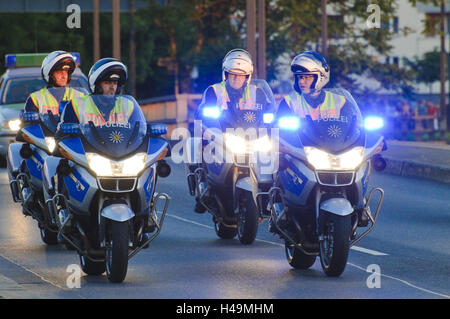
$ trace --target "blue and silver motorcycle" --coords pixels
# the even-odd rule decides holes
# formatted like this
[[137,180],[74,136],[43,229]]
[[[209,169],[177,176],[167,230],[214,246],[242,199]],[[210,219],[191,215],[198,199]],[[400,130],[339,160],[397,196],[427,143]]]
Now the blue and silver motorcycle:
[[233,107],[223,110],[218,105],[200,105],[201,115],[202,136],[196,136],[187,140],[188,150],[187,163],[199,163],[194,171],[191,167],[187,175],[188,184],[191,195],[196,197],[199,203],[212,215],[216,233],[220,238],[231,239],[237,235],[242,244],[251,244],[255,239],[259,223],[267,216],[263,216],[257,208],[253,194],[254,183],[259,184],[250,175],[250,166],[262,154],[271,153],[270,133],[269,124],[273,118],[273,111],[275,103],[271,89],[264,80],[252,80],[251,84],[257,86],[265,96],[265,104],[255,109],[239,110]]
[[78,252],[82,270],[89,275],[99,275],[106,271],[108,279],[113,282],[122,282],[126,276],[128,265],[128,260],[142,249],[147,248],[150,243],[160,232],[170,199],[168,195],[155,192],[158,177],[167,177],[170,173],[170,166],[163,160],[170,151],[168,142],[160,136],[167,133],[167,127],[162,124],[147,124],[139,105],[131,96],[111,96],[91,95],[92,101],[102,103],[133,105],[134,110],[128,119],[124,116],[113,121],[106,121],[101,117],[94,117],[85,124],[61,123],[57,136],[57,151],[63,158],[49,157],[45,161],[43,171],[46,202],[58,227],[59,235],[66,241],[75,247]]
[[[359,241],[373,229],[379,214],[384,194],[381,188],[368,189],[368,183],[372,168],[383,167],[379,153],[385,148],[384,139],[381,135],[369,129],[375,129],[383,123],[378,120],[366,119],[367,130],[364,125],[356,103],[350,96],[349,98],[353,103],[337,117],[321,119],[312,121],[310,117],[302,118],[290,115],[280,115],[275,123],[279,128],[280,144],[279,169],[274,178],[274,185],[269,191],[258,195],[268,198],[271,215],[269,230],[284,239],[287,261],[294,268],[307,269],[313,265],[319,255],[323,271],[329,276],[340,276],[345,269],[350,247]],[[373,196],[378,191],[379,195],[375,213],[371,212],[370,206]]]
[[[67,100],[63,102],[66,90],[65,88],[49,88],[48,90],[51,95],[47,100],[54,99],[53,108],[59,107],[58,111],[49,106],[42,106],[42,110],[47,110],[47,113],[31,112],[24,112],[21,116],[22,124],[16,138],[17,142],[9,145],[7,160],[8,173],[13,201],[21,203],[23,212],[25,216],[30,216],[38,222],[41,237],[44,243],[51,245],[58,244],[57,234],[58,230],[51,218],[46,207],[42,186],[43,182],[42,175],[42,171],[46,158],[52,155],[55,145],[55,141],[54,137],[60,117],[59,114]],[[86,95],[87,91],[83,88],[72,88]],[[62,99],[58,106],[56,106],[58,98]]]

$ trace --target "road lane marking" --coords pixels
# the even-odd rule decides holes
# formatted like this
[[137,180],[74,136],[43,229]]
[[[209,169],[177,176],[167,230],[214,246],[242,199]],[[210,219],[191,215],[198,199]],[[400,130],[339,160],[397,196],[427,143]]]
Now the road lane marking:
[[350,249],[365,253],[376,256],[387,256],[388,254],[365,248],[357,246],[352,246]]
[[[409,282],[389,275],[381,274],[381,276],[400,282],[412,288],[417,289],[423,292],[439,296],[445,298],[450,299],[450,296],[436,292],[414,285]],[[171,214],[167,214],[167,215],[176,219],[196,225],[206,228],[210,229],[214,229],[213,227],[206,225],[187,219]],[[371,250],[356,246],[353,246],[352,249],[363,252],[373,255],[388,255],[383,253],[382,253]],[[267,243],[272,245],[284,247],[284,244],[273,242],[267,240],[255,239],[257,241]],[[355,264],[347,262],[347,264],[360,270],[366,272],[368,271],[364,268]]]
[[[376,256],[384,256],[388,255],[388,254],[369,249],[357,246],[352,246],[351,249],[361,252]],[[197,225],[203,227],[210,229],[214,229],[215,228],[204,224],[203,224],[184,218],[175,215],[169,214],[166,216],[170,216],[176,219]],[[255,240],[257,241],[266,243],[278,246],[284,247],[284,244],[274,242],[266,240],[264,240],[256,238]]]
[[[407,281],[391,276],[380,273],[381,276],[384,277],[397,281],[398,281],[406,285],[424,292],[432,294],[443,297],[449,299],[450,299],[450,296],[432,291],[424,288],[419,287]],[[364,271],[367,272],[367,270],[366,269],[362,267],[351,263],[346,263],[356,268]]]

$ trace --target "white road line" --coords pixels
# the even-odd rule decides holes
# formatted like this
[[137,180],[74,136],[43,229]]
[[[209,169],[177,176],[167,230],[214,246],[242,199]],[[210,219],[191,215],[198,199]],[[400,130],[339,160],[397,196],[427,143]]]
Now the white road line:
[[[381,276],[400,282],[408,286],[419,290],[428,293],[442,297],[450,299],[450,296],[432,291],[424,288],[419,287],[406,281],[389,275],[381,274]],[[352,246],[351,249],[362,252],[377,256],[382,256],[387,254],[382,253],[372,250],[356,246]],[[214,229],[213,227],[206,225],[187,219],[174,215],[168,214],[166,215],[179,220],[197,225],[203,227],[210,229]],[[266,243],[278,246],[284,247],[284,244],[273,242],[267,240],[255,239],[257,241]],[[365,268],[348,262],[347,264],[360,270],[367,272]]]
[[388,254],[365,248],[357,246],[352,246],[350,249],[365,253],[376,256],[384,256],[388,255]]
[[[357,246],[352,246],[351,249],[361,252],[376,256],[383,256],[388,255],[388,254],[365,248]],[[167,216],[170,216],[176,219],[197,225],[203,227],[210,229],[214,229],[215,228],[207,225],[206,225],[187,219],[180,217],[175,215],[167,214]],[[254,239],[257,241],[266,243],[278,246],[284,247],[284,244],[282,244],[266,240],[258,239]]]
[[[419,287],[404,280],[391,276],[380,273],[381,276],[383,277],[390,278],[390,279],[398,281],[406,285],[411,287],[422,291],[428,293],[443,297],[449,299],[450,299],[450,296],[432,291],[424,288]],[[351,263],[346,263],[356,268],[367,272],[367,270],[362,267]]]

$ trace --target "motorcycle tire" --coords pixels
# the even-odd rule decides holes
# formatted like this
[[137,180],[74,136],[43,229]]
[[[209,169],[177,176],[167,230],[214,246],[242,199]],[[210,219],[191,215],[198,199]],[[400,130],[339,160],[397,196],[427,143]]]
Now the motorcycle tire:
[[128,253],[129,231],[129,225],[128,221],[124,222],[120,222],[111,220],[108,224],[109,232],[108,230],[105,261],[107,277],[111,282],[118,283],[122,282],[126,276],[128,264]]
[[258,213],[257,208],[253,200],[252,192],[242,191],[238,193],[239,198],[238,199],[239,210],[238,214],[237,231],[238,237],[241,244],[248,245],[253,243],[256,237],[257,232],[258,228]]
[[345,216],[340,216],[327,213],[325,217],[324,228],[322,234],[324,239],[319,241],[320,253],[320,259],[323,270],[327,276],[334,277],[340,276],[344,271],[347,261],[350,247],[351,225],[351,215]]

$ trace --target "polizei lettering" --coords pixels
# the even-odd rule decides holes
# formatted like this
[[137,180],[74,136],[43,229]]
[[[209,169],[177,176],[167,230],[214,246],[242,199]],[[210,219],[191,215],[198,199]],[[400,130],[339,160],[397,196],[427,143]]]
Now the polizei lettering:
[[184,302],[182,306],[177,306],[176,314],[201,314],[205,317],[209,315],[208,314],[210,310],[210,306],[192,306],[188,305],[185,303]]

